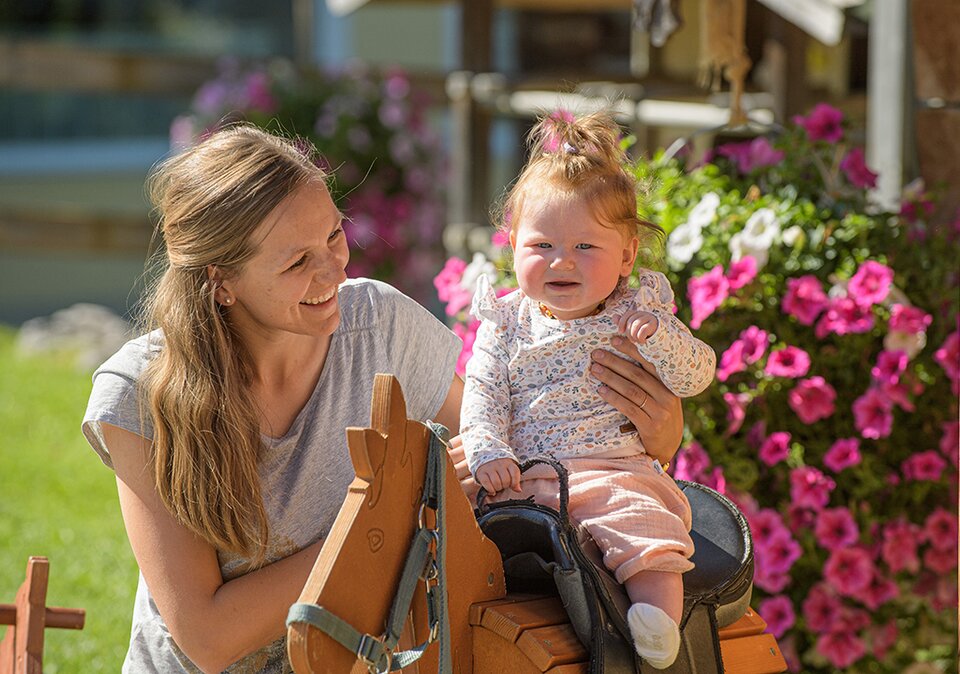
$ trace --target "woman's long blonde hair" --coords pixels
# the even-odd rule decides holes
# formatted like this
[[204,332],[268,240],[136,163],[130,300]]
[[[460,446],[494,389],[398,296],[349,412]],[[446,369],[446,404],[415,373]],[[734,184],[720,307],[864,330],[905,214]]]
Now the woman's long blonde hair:
[[601,111],[577,117],[563,110],[541,117],[528,134],[529,159],[493,214],[493,219],[503,231],[514,232],[522,215],[524,202],[528,197],[547,194],[552,198],[585,200],[601,224],[618,229],[628,236],[639,237],[641,254],[637,257],[646,265],[661,266],[664,233],[661,227],[638,216],[638,199],[643,197],[644,187],[627,168],[627,156],[621,145],[621,129],[608,111]]
[[250,391],[251,375],[246,349],[231,327],[229,311],[214,300],[217,284],[207,270],[214,265],[225,277],[237,273],[256,251],[255,230],[288,195],[309,181],[326,179],[303,142],[286,140],[248,125],[236,125],[216,132],[197,145],[157,165],[148,180],[148,192],[158,215],[158,232],[162,245],[158,255],[161,272],[147,294],[144,315],[147,329],[162,329],[163,347],[144,372],[141,397],[153,422],[152,465],[160,498],[177,520],[218,549],[243,554],[258,564],[262,562],[269,533],[258,473],[258,459],[262,445],[256,404]]

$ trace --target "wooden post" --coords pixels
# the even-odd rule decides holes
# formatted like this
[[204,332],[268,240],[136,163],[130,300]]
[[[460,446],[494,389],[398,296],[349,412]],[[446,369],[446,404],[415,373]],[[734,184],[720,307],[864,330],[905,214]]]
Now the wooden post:
[[14,604],[0,604],[0,624],[10,625],[0,646],[0,674],[41,674],[45,626],[72,629],[82,629],[85,621],[85,610],[79,609],[49,608],[45,606],[49,572],[49,563],[46,557],[29,557],[25,581],[18,590]]

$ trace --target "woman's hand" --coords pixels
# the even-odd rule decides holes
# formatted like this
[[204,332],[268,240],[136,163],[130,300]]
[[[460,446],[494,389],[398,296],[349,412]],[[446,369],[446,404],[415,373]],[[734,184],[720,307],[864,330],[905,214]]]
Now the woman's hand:
[[639,355],[635,345],[623,337],[613,337],[611,343],[617,350],[641,363],[642,367],[606,350],[599,349],[592,352],[591,374],[602,383],[598,392],[603,399],[625,415],[636,427],[647,453],[662,463],[670,462],[676,452],[682,439],[683,419],[681,400],[662,384],[657,375],[654,367]]

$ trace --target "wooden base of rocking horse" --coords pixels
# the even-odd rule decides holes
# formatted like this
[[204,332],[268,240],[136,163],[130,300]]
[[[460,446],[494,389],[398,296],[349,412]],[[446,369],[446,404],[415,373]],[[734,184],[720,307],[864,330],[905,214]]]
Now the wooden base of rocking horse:
[[[509,594],[502,599],[477,603],[471,606],[469,619],[473,629],[473,674],[587,674],[589,655],[574,633],[559,598]],[[785,671],[786,664],[773,636],[764,632],[767,624],[754,612],[750,610],[732,625],[720,630],[720,643],[725,674],[772,674]]]
[[[393,376],[378,374],[375,379],[370,428],[346,430],[356,477],[300,597],[300,602],[322,606],[362,633],[376,640],[383,632],[410,543],[417,528],[430,431],[422,424],[408,419],[400,385]],[[586,674],[588,654],[573,632],[559,598],[507,594],[500,553],[479,528],[470,505],[457,480],[453,462],[446,455],[446,572],[453,672],[457,674]],[[727,674],[760,674],[785,671],[785,664],[773,637],[762,632],[767,625],[751,611],[721,632],[722,661]],[[287,632],[289,658],[295,672],[339,674],[368,672],[357,656],[311,624],[292,623]],[[428,632],[425,593],[417,590],[398,651],[423,642]],[[422,659],[405,668],[404,672],[434,674],[438,669],[438,644],[433,643]]]

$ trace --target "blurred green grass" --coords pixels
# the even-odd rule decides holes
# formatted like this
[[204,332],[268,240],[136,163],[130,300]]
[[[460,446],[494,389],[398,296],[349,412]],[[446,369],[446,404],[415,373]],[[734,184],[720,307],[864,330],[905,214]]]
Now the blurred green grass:
[[138,570],[124,532],[113,473],[102,463],[80,434],[80,425],[91,386],[91,373],[78,371],[70,355],[26,357],[14,353],[14,330],[0,325],[0,603],[12,603],[25,574],[28,556],[47,556],[51,564],[46,605],[86,609],[86,622],[83,631],[52,629],[45,631],[44,670],[47,674],[74,672],[119,672],[127,647]]

